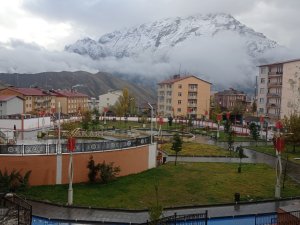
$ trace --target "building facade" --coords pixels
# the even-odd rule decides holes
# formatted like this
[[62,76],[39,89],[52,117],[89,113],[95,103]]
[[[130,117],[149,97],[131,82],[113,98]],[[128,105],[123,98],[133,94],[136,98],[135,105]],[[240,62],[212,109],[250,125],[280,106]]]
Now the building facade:
[[269,64],[259,66],[259,75],[257,78],[257,111],[258,115],[266,116],[275,121],[284,118],[284,116],[288,116],[293,113],[300,114],[300,59],[296,59],[298,60],[293,60],[280,62]]
[[23,112],[23,108],[24,100],[17,96],[4,95],[0,96],[0,116],[3,116],[17,114],[22,114]]
[[1,96],[14,95],[24,99],[23,109],[23,113],[27,113],[38,114],[42,112],[45,113],[51,113],[51,109],[56,107],[55,106],[55,95],[54,95],[48,91],[45,91],[41,89],[37,88],[5,88],[0,90],[0,94]]
[[210,99],[211,83],[210,83],[195,76],[186,76],[182,77],[179,75],[174,75],[172,79],[165,80],[159,83],[157,93],[158,97],[157,110],[158,115],[166,117],[172,116],[173,117],[184,117],[201,118],[204,116],[208,117],[209,107],[210,103]]
[[112,106],[118,101],[119,97],[123,95],[123,91],[121,90],[111,90],[113,91],[108,91],[108,93],[104,94],[99,96],[99,112],[102,113],[103,113],[105,108],[109,109]]
[[241,91],[236,90],[232,88],[228,89],[230,90],[225,90],[214,94],[214,105],[217,106],[217,105],[223,110],[232,110],[235,106],[239,105],[238,104],[245,109],[246,107],[246,99],[247,97],[245,93]]
[[89,110],[88,101],[88,96],[85,94],[78,92],[74,90],[51,90],[50,92],[54,95],[56,96],[56,101],[55,105],[56,111],[59,109],[59,105],[60,103],[61,113],[65,114],[76,115],[81,115],[84,111],[88,111]]

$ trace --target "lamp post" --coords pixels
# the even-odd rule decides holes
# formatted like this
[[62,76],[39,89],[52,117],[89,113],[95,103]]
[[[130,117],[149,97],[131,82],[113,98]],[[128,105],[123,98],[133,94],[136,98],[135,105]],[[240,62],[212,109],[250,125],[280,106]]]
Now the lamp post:
[[68,176],[69,174],[69,180],[68,197],[68,205],[72,205],[73,203],[73,190],[72,186],[73,180],[73,176],[74,172],[73,167],[73,155],[72,153],[75,149],[75,138],[73,138],[72,136],[68,138],[68,151],[70,152],[69,165]]
[[283,151],[284,147],[284,143],[283,139],[280,135],[280,129],[284,128],[283,127],[281,122],[280,120],[276,122],[276,126],[277,130],[276,139],[275,145],[277,158],[276,167],[276,177],[275,194],[275,198],[279,199],[281,196],[280,184],[282,171],[281,153]]
[[148,102],[149,107],[150,105],[151,111],[151,122],[150,120],[151,124],[151,129],[150,127],[151,135],[151,145],[153,142],[153,125],[152,121],[153,115],[153,106]]

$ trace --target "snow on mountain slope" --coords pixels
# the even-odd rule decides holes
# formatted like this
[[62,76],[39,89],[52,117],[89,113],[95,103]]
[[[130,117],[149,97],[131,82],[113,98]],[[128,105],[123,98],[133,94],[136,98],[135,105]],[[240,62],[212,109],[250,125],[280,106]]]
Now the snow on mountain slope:
[[65,47],[65,51],[74,52],[83,55],[88,55],[94,59],[98,59],[111,56],[119,58],[128,57],[138,57],[145,52],[151,52],[167,54],[173,47],[180,46],[184,46],[188,40],[197,38],[199,42],[205,38],[211,38],[213,43],[214,36],[219,36],[227,32],[238,35],[244,44],[246,53],[253,58],[268,50],[279,46],[276,42],[268,39],[261,33],[256,32],[252,29],[242,24],[230,15],[221,13],[219,14],[198,15],[185,18],[178,17],[159,20],[155,22],[143,24],[139,26],[112,32],[104,35],[97,41],[87,38],[79,40],[72,44]]

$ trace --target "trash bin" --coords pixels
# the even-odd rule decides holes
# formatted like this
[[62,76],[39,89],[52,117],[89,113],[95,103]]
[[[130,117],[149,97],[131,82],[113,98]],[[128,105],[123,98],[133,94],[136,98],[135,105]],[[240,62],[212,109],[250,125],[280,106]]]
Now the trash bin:
[[234,197],[235,202],[240,202],[240,193],[236,193],[235,192]]

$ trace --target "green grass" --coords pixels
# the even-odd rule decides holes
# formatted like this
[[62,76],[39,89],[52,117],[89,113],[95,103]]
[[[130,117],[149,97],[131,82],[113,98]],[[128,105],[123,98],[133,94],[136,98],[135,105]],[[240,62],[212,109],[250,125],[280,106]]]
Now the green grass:
[[[223,157],[230,157],[230,156],[234,157],[238,157],[238,154],[234,152],[230,153],[229,151],[215,145],[211,145],[199,143],[191,142],[183,142],[182,148],[182,152],[181,150],[178,155],[187,156],[211,156],[216,157],[214,156]],[[162,150],[166,152],[169,155],[175,155],[175,153],[172,149],[171,151],[172,143],[162,144]]]
[[[293,162],[296,163],[300,164],[300,160],[295,160],[295,158],[300,158],[300,146],[297,146],[295,150],[297,151],[293,152],[293,146],[287,145],[285,150],[282,154],[282,158],[285,159],[288,157],[288,160]],[[251,146],[247,147],[247,148],[260,152],[275,156],[276,156],[276,152],[272,144],[267,146]]]
[[[154,183],[159,182],[159,200],[163,207],[168,207],[192,205],[220,203],[232,203],[234,200],[234,193],[240,192],[242,201],[248,201],[274,198],[275,170],[263,164],[242,164],[242,173],[237,173],[238,164],[212,163],[180,163],[176,166],[172,163],[141,173],[119,178],[113,182],[104,185],[98,184],[77,184],[73,186],[74,190],[74,205],[85,206],[113,208],[140,209],[145,209],[155,202],[155,198]],[[63,204],[67,202],[68,185],[57,185],[55,186],[39,186],[30,188],[27,192],[23,192],[28,198]],[[300,196],[300,186],[295,184],[291,180],[287,180],[285,184],[285,188],[282,192],[282,197]]]

